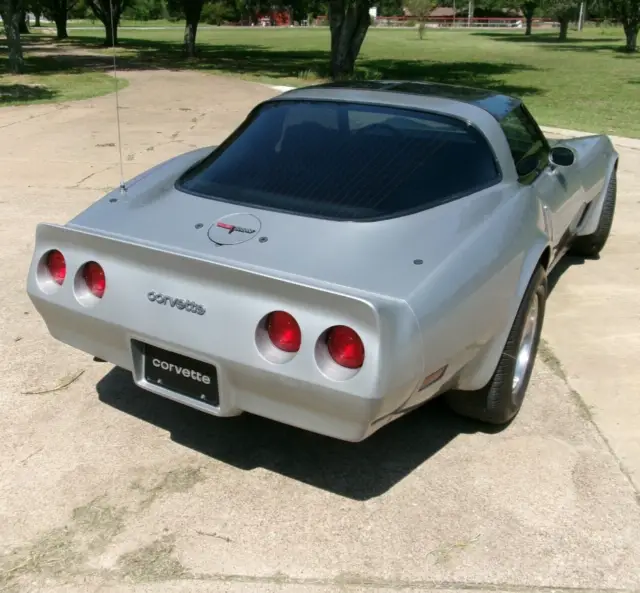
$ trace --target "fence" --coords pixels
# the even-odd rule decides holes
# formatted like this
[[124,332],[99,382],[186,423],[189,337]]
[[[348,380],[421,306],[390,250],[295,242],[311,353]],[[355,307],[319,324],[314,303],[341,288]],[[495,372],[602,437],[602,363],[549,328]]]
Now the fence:
[[[470,18],[462,16],[434,16],[425,18],[426,26],[432,28],[524,28],[526,24],[524,17],[476,17]],[[372,24],[377,27],[413,27],[417,25],[418,21],[417,17],[409,16],[385,17],[378,16]],[[552,27],[554,23],[554,19],[535,18],[532,23],[533,28]],[[325,16],[318,16],[312,23],[317,26],[328,25],[328,18]]]

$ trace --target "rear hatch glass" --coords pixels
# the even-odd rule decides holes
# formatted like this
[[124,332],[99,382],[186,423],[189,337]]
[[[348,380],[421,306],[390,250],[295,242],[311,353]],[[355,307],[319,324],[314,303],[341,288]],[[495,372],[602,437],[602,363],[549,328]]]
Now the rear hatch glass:
[[489,187],[501,180],[493,153],[486,140],[475,128],[453,117],[394,107],[322,101],[300,101],[286,100],[265,104],[254,111],[238,130],[208,157],[178,180],[177,189],[206,198],[231,202],[240,205],[340,220],[369,220],[398,216],[431,207]]

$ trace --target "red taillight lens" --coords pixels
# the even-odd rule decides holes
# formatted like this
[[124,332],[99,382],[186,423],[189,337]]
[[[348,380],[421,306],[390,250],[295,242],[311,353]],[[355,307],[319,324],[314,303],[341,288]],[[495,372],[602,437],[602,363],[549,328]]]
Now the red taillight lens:
[[298,352],[301,342],[301,329],[293,316],[283,311],[275,311],[268,316],[267,323],[267,329],[269,337],[273,344],[281,350],[288,352]]
[[62,253],[57,250],[53,250],[47,255],[46,264],[47,268],[52,278],[57,284],[62,285],[66,276],[66,262]]
[[358,334],[352,329],[346,326],[335,326],[328,331],[327,338],[327,346],[329,353],[335,362],[341,366],[352,369],[360,368],[364,362],[365,352],[363,343]]
[[99,298],[103,297],[106,287],[106,280],[103,268],[97,262],[89,262],[83,267],[83,271],[82,273],[84,281],[92,294]]

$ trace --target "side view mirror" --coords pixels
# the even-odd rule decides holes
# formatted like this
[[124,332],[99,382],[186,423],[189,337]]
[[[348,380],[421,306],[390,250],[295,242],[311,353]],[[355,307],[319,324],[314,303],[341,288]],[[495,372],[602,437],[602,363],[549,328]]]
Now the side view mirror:
[[574,152],[570,148],[563,146],[554,146],[549,155],[549,160],[552,165],[562,167],[567,167],[572,165],[575,161],[575,156]]

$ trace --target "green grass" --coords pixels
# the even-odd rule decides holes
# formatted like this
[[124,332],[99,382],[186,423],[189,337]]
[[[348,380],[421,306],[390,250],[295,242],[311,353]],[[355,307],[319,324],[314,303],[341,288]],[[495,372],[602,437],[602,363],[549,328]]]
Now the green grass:
[[[571,30],[567,43],[557,43],[557,32],[537,32],[529,39],[520,31],[478,30],[474,31],[428,30],[424,40],[419,40],[416,31],[373,29],[367,34],[357,66],[358,75],[367,78],[402,78],[440,81],[481,86],[521,96],[544,125],[629,136],[640,137],[640,55],[626,55],[620,51],[624,39],[622,30],[591,28],[580,33]],[[202,29],[198,34],[199,58],[191,61],[184,60],[181,54],[182,30],[148,31],[122,31],[121,42],[127,52],[121,59],[123,64],[133,60],[174,67],[199,69],[283,85],[300,85],[320,80],[327,76],[329,32],[326,27],[305,29],[237,28]],[[102,36],[88,31],[73,31],[73,42],[88,44],[101,43]]]
[[[141,21],[130,19],[122,19],[120,23],[120,27],[173,27],[184,28],[184,21],[182,20],[173,21],[162,19],[151,21]],[[68,22],[68,29],[71,29],[79,27],[103,27],[102,23],[97,19],[75,19]],[[42,23],[43,27],[48,27],[55,28],[55,24],[53,23]]]
[[[60,102],[84,99],[107,94],[115,90],[114,78],[100,72],[84,72],[82,73],[53,73],[24,75],[18,76],[0,75],[0,107],[29,104],[50,103]],[[128,82],[121,78],[117,80],[119,89],[127,86]]]
[[[628,55],[622,52],[624,37],[621,29],[589,28],[582,32],[570,31],[568,42],[557,42],[557,31],[538,31],[528,38],[522,30],[427,30],[424,40],[420,40],[415,30],[371,29],[366,37],[357,66],[358,77],[430,80],[479,86],[521,96],[542,125],[636,137],[640,137],[640,54]],[[329,28],[251,28],[215,27],[198,30],[199,57],[188,61],[182,54],[182,28],[168,30],[122,30],[120,37],[119,62],[122,68],[159,67],[194,69],[219,74],[237,76],[266,83],[295,86],[317,82],[327,77]],[[105,55],[102,31],[70,30],[71,39],[63,44],[67,52],[74,45]],[[77,71],[91,69],[90,62],[84,58],[73,63]],[[31,58],[35,69],[39,60],[46,62],[47,58],[35,55]]]

